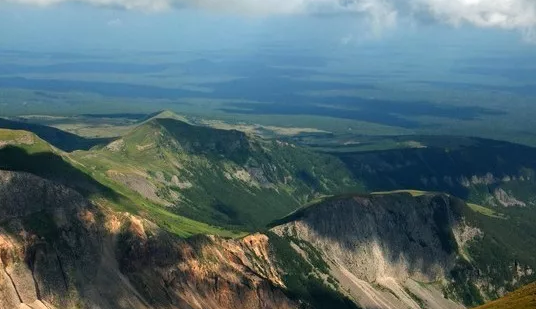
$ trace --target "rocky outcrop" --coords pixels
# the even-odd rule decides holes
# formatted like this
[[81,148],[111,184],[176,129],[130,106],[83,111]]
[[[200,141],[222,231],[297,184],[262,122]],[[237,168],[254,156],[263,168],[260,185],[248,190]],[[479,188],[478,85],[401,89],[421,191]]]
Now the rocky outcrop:
[[417,198],[405,193],[388,195],[368,196],[356,196],[337,198],[315,205],[294,215],[294,220],[272,229],[277,234],[299,242],[306,242],[323,253],[324,260],[329,261],[332,275],[339,281],[342,290],[347,290],[359,304],[366,308],[457,308],[461,306],[445,299],[441,290],[441,284],[446,282],[449,272],[456,264],[462,248],[469,239],[478,236],[478,232],[465,226],[460,211],[463,203],[446,195],[425,195]]
[[99,308],[103,309],[132,308],[138,309],[167,308],[296,308],[296,304],[283,293],[283,284],[274,265],[269,259],[268,238],[262,235],[252,235],[240,240],[233,240],[210,236],[200,236],[187,239],[180,239],[165,232],[149,221],[128,214],[112,212],[107,206],[105,201],[98,205],[87,200],[73,190],[27,173],[0,171],[0,308],[12,309],[17,308]]
[[495,198],[502,206],[507,207],[525,207],[528,205],[524,202],[519,200],[507,193],[504,189],[500,188],[496,188],[494,192],[494,196]]
[[265,235],[250,236],[240,241],[227,240],[212,236],[199,236],[183,241],[171,240],[167,234],[155,235],[148,231],[145,238],[142,234],[130,233],[121,235],[117,255],[123,272],[130,278],[137,290],[142,291],[150,305],[156,308],[291,308],[295,306],[281,291],[282,282],[268,257],[268,242]]

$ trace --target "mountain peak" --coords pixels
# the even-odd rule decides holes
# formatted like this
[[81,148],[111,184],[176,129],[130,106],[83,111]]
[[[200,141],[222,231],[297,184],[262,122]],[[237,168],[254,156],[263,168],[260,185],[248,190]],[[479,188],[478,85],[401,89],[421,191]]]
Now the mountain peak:
[[184,116],[182,115],[177,114],[174,112],[170,110],[162,110],[148,115],[143,122],[146,122],[151,121],[157,119],[173,119],[181,121],[190,124],[189,120]]
[[[223,157],[240,164],[245,163],[251,154],[252,148],[252,144],[250,140],[244,132],[233,130],[223,130],[200,126],[190,124],[176,117],[171,113],[166,111],[155,116],[136,127],[121,139],[108,145],[108,149],[114,151],[121,149],[126,149],[128,153],[137,156],[146,154],[152,151],[157,151],[157,153],[183,153],[191,155],[198,155]],[[159,117],[161,116],[172,116],[170,117]]]

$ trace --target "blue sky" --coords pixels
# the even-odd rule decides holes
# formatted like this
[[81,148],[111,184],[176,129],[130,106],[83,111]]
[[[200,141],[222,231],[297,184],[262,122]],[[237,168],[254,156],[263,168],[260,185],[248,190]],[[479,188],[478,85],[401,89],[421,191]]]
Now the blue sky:
[[348,50],[365,45],[383,45],[404,49],[408,49],[415,45],[425,47],[433,42],[458,46],[466,45],[468,49],[489,48],[513,50],[533,50],[536,25],[536,1],[529,0],[286,0],[55,0],[0,0],[0,43],[2,48],[42,50],[100,49],[151,50],[244,49],[258,48],[276,44],[315,50]]

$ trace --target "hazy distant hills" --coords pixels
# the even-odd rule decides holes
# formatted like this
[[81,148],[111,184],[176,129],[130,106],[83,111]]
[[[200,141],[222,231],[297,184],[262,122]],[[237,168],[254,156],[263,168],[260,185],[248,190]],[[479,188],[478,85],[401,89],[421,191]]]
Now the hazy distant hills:
[[[448,192],[462,198],[481,204],[500,207],[536,205],[536,173],[536,150],[531,147],[505,142],[473,138],[458,138],[459,142],[452,138],[437,137],[437,141],[431,141],[429,147],[425,140],[423,147],[354,153],[349,152],[334,154],[342,160],[357,179],[361,179],[370,191],[394,190],[402,188],[406,188],[430,191]],[[435,137],[427,137],[429,141]]]

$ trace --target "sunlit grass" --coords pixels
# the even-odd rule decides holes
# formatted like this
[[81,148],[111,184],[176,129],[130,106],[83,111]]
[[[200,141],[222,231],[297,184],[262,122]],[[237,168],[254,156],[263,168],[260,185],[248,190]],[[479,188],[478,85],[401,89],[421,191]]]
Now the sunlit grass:
[[533,283],[518,290],[508,294],[504,297],[498,300],[491,302],[475,309],[536,309],[536,283]]
[[479,205],[471,203],[467,203],[468,206],[474,211],[483,215],[490,217],[501,219],[506,219],[505,215],[497,212],[489,208]]
[[402,193],[409,193],[411,196],[416,197],[422,196],[427,194],[427,192],[426,191],[414,190],[395,190],[393,191],[388,191],[374,192],[371,194],[376,195],[397,194]]

